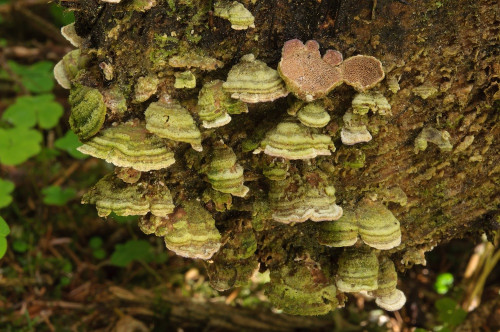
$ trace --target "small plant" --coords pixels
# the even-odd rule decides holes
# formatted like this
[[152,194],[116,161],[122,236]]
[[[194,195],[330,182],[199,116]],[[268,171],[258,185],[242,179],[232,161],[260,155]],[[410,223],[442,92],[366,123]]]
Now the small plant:
[[442,273],[438,275],[434,284],[434,289],[435,289],[437,293],[442,295],[447,293],[451,288],[452,287],[454,282],[454,278],[452,274],[450,273]]
[[437,328],[436,331],[445,332],[449,332],[453,331],[455,327],[462,323],[465,319],[467,314],[459,305],[456,301],[448,297],[444,297],[436,301],[435,306],[437,310],[439,322],[440,321],[444,324]]
[[151,262],[155,260],[155,255],[152,247],[147,241],[143,240],[130,240],[123,244],[117,244],[113,253],[110,259],[110,264],[121,267],[125,267],[134,261],[142,261],[147,263]]
[[72,188],[68,188],[64,189],[58,186],[50,186],[42,189],[42,194],[44,195],[43,200],[44,204],[48,205],[63,206],[69,201],[75,198],[76,194],[76,190]]
[[0,209],[7,206],[12,202],[12,198],[11,194],[15,187],[14,183],[10,181],[6,180],[4,180],[0,178]]
[[10,233],[10,229],[8,225],[2,217],[0,215],[0,259],[5,255],[7,248],[7,242],[6,238]]
[[90,249],[91,247],[93,257],[100,260],[104,259],[106,256],[106,252],[103,247],[102,249],[103,241],[101,237],[99,237],[95,236],[90,239],[89,244]]

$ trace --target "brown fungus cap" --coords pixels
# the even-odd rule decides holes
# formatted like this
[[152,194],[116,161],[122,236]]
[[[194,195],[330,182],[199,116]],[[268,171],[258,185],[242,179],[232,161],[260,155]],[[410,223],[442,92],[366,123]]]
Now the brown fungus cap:
[[343,81],[357,90],[361,92],[372,88],[377,84],[384,79],[385,75],[381,62],[377,59],[375,57],[362,55],[357,55],[344,60],[340,67],[342,69]]
[[322,59],[319,49],[319,44],[313,40],[306,41],[305,45],[298,39],[286,41],[283,47],[281,60],[278,66],[278,72],[285,82],[288,89],[292,92],[299,98],[306,101],[311,101],[326,96],[329,92],[342,83],[342,76],[341,69],[334,66],[339,64],[342,60],[341,54],[336,51],[328,51]]

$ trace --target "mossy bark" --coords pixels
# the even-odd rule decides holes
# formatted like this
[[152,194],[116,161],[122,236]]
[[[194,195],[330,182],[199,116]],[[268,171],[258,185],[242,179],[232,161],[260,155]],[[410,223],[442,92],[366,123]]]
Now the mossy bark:
[[[401,223],[403,244],[391,251],[400,270],[422,261],[422,254],[435,246],[455,238],[474,237],[499,228],[500,180],[499,121],[500,113],[498,28],[500,12],[495,0],[412,1],[408,4],[391,0],[367,1],[350,0],[322,1],[247,0],[241,2],[254,14],[256,28],[242,31],[231,30],[229,22],[213,15],[213,2],[197,0],[171,1],[156,0],[156,5],[144,12],[125,10],[140,1],[124,0],[118,5],[92,0],[63,3],[76,10],[76,31],[88,40],[88,48],[96,49],[95,66],[80,79],[87,85],[102,88],[114,83],[131,92],[138,77],[155,73],[161,80],[158,94],[166,93],[186,104],[195,104],[202,83],[215,79],[225,79],[230,68],[245,54],[252,53],[276,69],[284,42],[290,39],[317,40],[324,51],[331,48],[341,51],[345,58],[358,54],[372,55],[382,60],[387,77],[376,89],[384,94],[392,106],[392,116],[371,115],[369,126],[373,139],[370,143],[351,146],[342,145],[339,138],[342,118],[356,92],[344,85],[330,93],[327,99],[332,120],[328,127],[338,150],[330,157],[319,157],[316,162],[330,165],[330,175],[335,176],[338,204],[344,207],[354,206],[365,194],[385,201]],[[286,113],[286,99],[277,102],[250,107],[250,113],[237,117],[220,131],[220,136],[227,138],[245,169],[250,192],[266,188],[260,180],[258,158],[240,148],[244,139],[256,139]],[[209,72],[194,70],[198,83],[197,89],[174,89],[174,69],[167,65],[169,56],[193,50],[202,52],[224,62],[224,68]],[[168,171],[176,177],[166,183],[185,189],[172,190],[178,198],[199,196],[206,187],[189,181],[200,176],[195,170],[201,157],[193,157],[186,169],[175,166]],[[448,131],[453,150],[444,152],[431,142],[425,151],[415,152],[414,141],[425,126]],[[262,232],[259,242],[264,245],[276,238],[274,231],[287,238],[285,227],[279,226]],[[98,68],[100,61],[112,64],[114,71],[113,83],[104,80]],[[135,105],[133,111],[124,117],[109,114],[107,122],[140,116],[147,105]],[[248,202],[232,202],[241,211],[252,209]],[[304,229],[314,228],[314,224],[306,222]],[[229,212],[225,218],[241,217]]]

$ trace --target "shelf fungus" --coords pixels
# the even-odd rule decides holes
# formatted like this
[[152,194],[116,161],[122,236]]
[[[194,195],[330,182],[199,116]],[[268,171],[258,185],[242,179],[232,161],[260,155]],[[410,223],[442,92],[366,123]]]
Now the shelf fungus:
[[319,170],[308,170],[302,177],[298,174],[294,174],[286,179],[281,181],[271,181],[269,194],[269,198],[271,203],[272,217],[275,221],[286,224],[302,222],[309,220],[318,222],[336,220],[342,216],[342,208],[336,204],[335,190],[331,182],[326,174]]
[[343,82],[353,87],[358,91],[362,92],[372,88],[384,79],[385,75],[381,62],[377,59],[375,57],[362,55],[357,55],[344,60],[340,66],[342,71]]
[[270,180],[276,181],[280,181],[285,180],[288,174],[288,171],[290,167],[290,163],[288,160],[284,159],[282,160],[274,160],[272,161],[268,164],[263,167],[263,175]]
[[212,157],[206,174],[208,179],[211,184],[213,189],[224,193],[228,193],[234,196],[245,197],[248,192],[249,188],[243,185],[244,180],[243,173],[243,167],[236,162],[237,160],[236,156],[232,149],[226,145],[220,144],[215,147],[212,153]]
[[191,52],[180,55],[176,55],[169,58],[168,62],[171,67],[178,68],[186,68],[188,69],[193,68],[197,68],[208,71],[214,70],[223,66],[222,62],[214,58],[207,56],[202,55],[195,52]]
[[231,121],[231,116],[228,114],[239,114],[248,112],[248,108],[247,104],[239,100],[231,98],[230,94],[224,92],[222,86],[224,81],[216,80],[205,84],[201,89],[198,98],[198,113],[200,118],[203,122],[203,127],[208,128],[214,128],[226,125]]
[[350,110],[345,113],[343,117],[344,125],[341,130],[341,139],[343,144],[348,145],[352,145],[371,141],[372,137],[366,126],[368,119],[367,115],[355,114]]
[[323,155],[331,155],[331,152],[335,151],[335,147],[330,136],[318,133],[312,128],[307,127],[299,123],[292,119],[288,119],[276,125],[278,126],[267,133],[265,139],[261,142],[260,147],[254,150],[254,154],[262,152],[271,156],[294,160],[299,159],[311,159]]
[[166,146],[164,140],[148,132],[143,124],[130,122],[102,130],[99,135],[94,137],[78,148],[80,152],[102,159],[117,166],[124,167],[129,167],[142,172],[166,168],[173,164],[175,161],[173,152]]
[[358,220],[359,233],[362,240],[368,245],[377,249],[386,250],[396,247],[401,244],[401,236],[400,223],[394,216],[390,210],[385,207],[381,202],[374,202],[368,199],[363,199],[359,204],[356,210],[356,216]]
[[269,67],[262,61],[256,60],[254,54],[247,54],[242,57],[239,63],[232,67],[228,74],[227,80],[223,85],[223,89],[231,94],[231,98],[239,99],[247,103],[269,102],[288,95],[288,93],[282,80],[276,70]]
[[151,75],[149,76],[139,77],[135,85],[134,90],[134,96],[133,103],[141,103],[149,99],[152,95],[156,93],[159,82],[159,79],[155,76]]
[[156,216],[152,214],[148,214],[140,218],[138,225],[142,232],[147,235],[154,234],[155,236],[162,237],[166,236],[169,228],[169,223],[170,221],[168,217],[164,217]]
[[146,183],[142,183],[128,184],[119,179],[113,174],[108,174],[103,178],[90,190],[83,196],[82,203],[87,204],[95,204],[100,217],[108,216],[112,212],[120,216],[137,215],[144,215],[150,211],[157,216],[165,216],[172,212],[174,207],[172,202],[172,198],[169,190],[166,186],[154,185],[151,186]]
[[377,113],[381,115],[389,115],[391,112],[391,106],[385,97],[379,92],[373,92],[364,92],[356,94],[352,102],[352,109],[354,114],[358,114],[362,115],[366,114],[370,111]]
[[79,36],[76,32],[75,27],[75,23],[71,23],[71,24],[66,25],[61,28],[61,33],[64,38],[70,42],[70,44],[77,48],[81,46],[84,40],[84,39]]
[[450,142],[450,134],[445,130],[440,131],[432,127],[425,127],[419,134],[416,139],[414,144],[415,148],[414,150],[417,155],[419,151],[424,151],[427,149],[428,141],[438,146],[440,150],[445,152],[449,152],[453,149],[453,145]]
[[69,99],[69,103],[71,106],[71,113],[69,119],[69,123],[71,128],[78,137],[82,140],[86,140],[98,133],[104,123],[106,114],[106,107],[101,93],[96,89],[80,85],[76,85],[71,88]]
[[338,289],[343,292],[351,293],[365,291],[375,291],[378,287],[378,279],[379,263],[377,257],[373,251],[364,247],[358,248],[349,247],[344,250],[339,259],[338,264],[337,280],[336,284]]
[[146,129],[152,133],[162,138],[166,138],[175,141],[190,143],[193,149],[197,151],[202,151],[201,138],[201,134],[194,121],[190,113],[175,100],[164,100],[151,103],[145,112],[146,124]]
[[376,297],[376,303],[379,307],[388,311],[395,311],[401,309],[406,302],[406,298],[403,292],[397,289],[397,273],[393,262],[387,257],[381,257],[380,261],[378,279],[378,288],[370,293]]
[[188,89],[192,89],[196,87],[196,78],[192,72],[188,70],[183,72],[175,74],[175,79],[174,88],[178,89],[182,89],[184,88]]
[[342,72],[340,68],[335,66],[341,63],[342,57],[339,52],[332,50],[328,50],[322,58],[319,49],[319,44],[313,40],[306,41],[305,45],[298,39],[286,41],[283,47],[281,60],[278,66],[278,72],[285,82],[288,89],[299,98],[308,102],[325,96],[336,87],[342,84]]
[[309,127],[317,128],[321,128],[326,126],[330,121],[330,116],[321,103],[317,102],[311,102],[313,103],[308,103],[297,111],[297,117],[302,124]]
[[346,247],[354,245],[358,239],[358,227],[355,214],[352,210],[344,209],[342,217],[335,221],[327,221],[320,224],[318,235],[318,240],[320,244],[331,247]]
[[88,57],[82,55],[80,50],[76,49],[69,52],[55,65],[54,70],[54,76],[59,85],[65,89],[71,89],[72,85],[72,82],[76,77],[80,70],[84,69],[88,61]]
[[231,24],[231,28],[235,30],[244,30],[250,28],[255,28],[254,17],[250,11],[242,4],[236,1],[231,2],[222,0],[223,1],[217,1],[214,6],[214,15],[228,20]]
[[300,261],[294,261],[293,264],[287,264],[271,270],[270,276],[271,282],[267,287],[266,294],[273,305],[280,309],[285,313],[295,315],[323,315],[337,308],[338,304],[336,287],[329,279],[328,269],[320,266],[316,262]]
[[201,206],[199,202],[193,201],[185,201],[182,205],[172,216],[169,228],[164,238],[167,249],[174,251],[178,255],[185,257],[202,259],[206,260],[211,258],[219,249],[221,245],[221,236],[215,225],[215,221],[210,213]]

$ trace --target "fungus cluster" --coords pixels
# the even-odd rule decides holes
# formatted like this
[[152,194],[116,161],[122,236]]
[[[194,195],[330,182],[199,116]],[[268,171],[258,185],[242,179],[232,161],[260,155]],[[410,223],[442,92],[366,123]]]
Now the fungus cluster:
[[[256,269],[269,269],[271,281],[265,290],[272,303],[287,313],[303,315],[325,314],[342,304],[340,292],[372,291],[380,306],[392,310],[401,305],[401,293],[395,289],[395,273],[379,250],[386,250],[399,244],[401,240],[399,222],[382,203],[364,200],[354,209],[344,209],[336,203],[335,178],[329,170],[333,167],[336,135],[327,126],[336,118],[326,98],[333,89],[344,83],[358,90],[351,109],[344,115],[344,126],[340,136],[344,145],[365,142],[372,138],[366,128],[369,110],[382,115],[390,114],[390,106],[380,93],[367,91],[384,78],[381,62],[371,56],[357,55],[344,60],[339,51],[328,50],[321,56],[318,42],[291,40],[285,43],[277,70],[250,54],[245,55],[229,69],[227,57],[188,44],[197,38],[192,25],[186,25],[186,40],[180,40],[163,31],[155,36],[151,44],[160,40],[161,47],[148,47],[143,69],[130,71],[130,76],[115,75],[113,56],[127,50],[91,50],[86,36],[79,36],[72,25],[62,29],[64,34],[75,46],[82,47],[65,56],[54,70],[58,82],[70,91],[70,125],[82,142],[80,151],[113,164],[117,167],[114,173],[108,174],[83,196],[82,202],[96,205],[99,217],[111,214],[141,216],[138,227],[145,233],[163,237],[167,248],[181,256],[205,260],[212,287],[222,291],[245,284]],[[254,28],[254,15],[239,2],[217,1],[212,9],[215,16],[229,20],[233,29]],[[153,0],[141,5],[114,2],[113,6],[126,11],[144,11],[157,5]],[[327,247],[347,247],[336,261],[323,260],[320,253]],[[287,101],[273,102],[289,95],[289,108],[282,109]],[[105,38],[116,38],[119,24]]]

